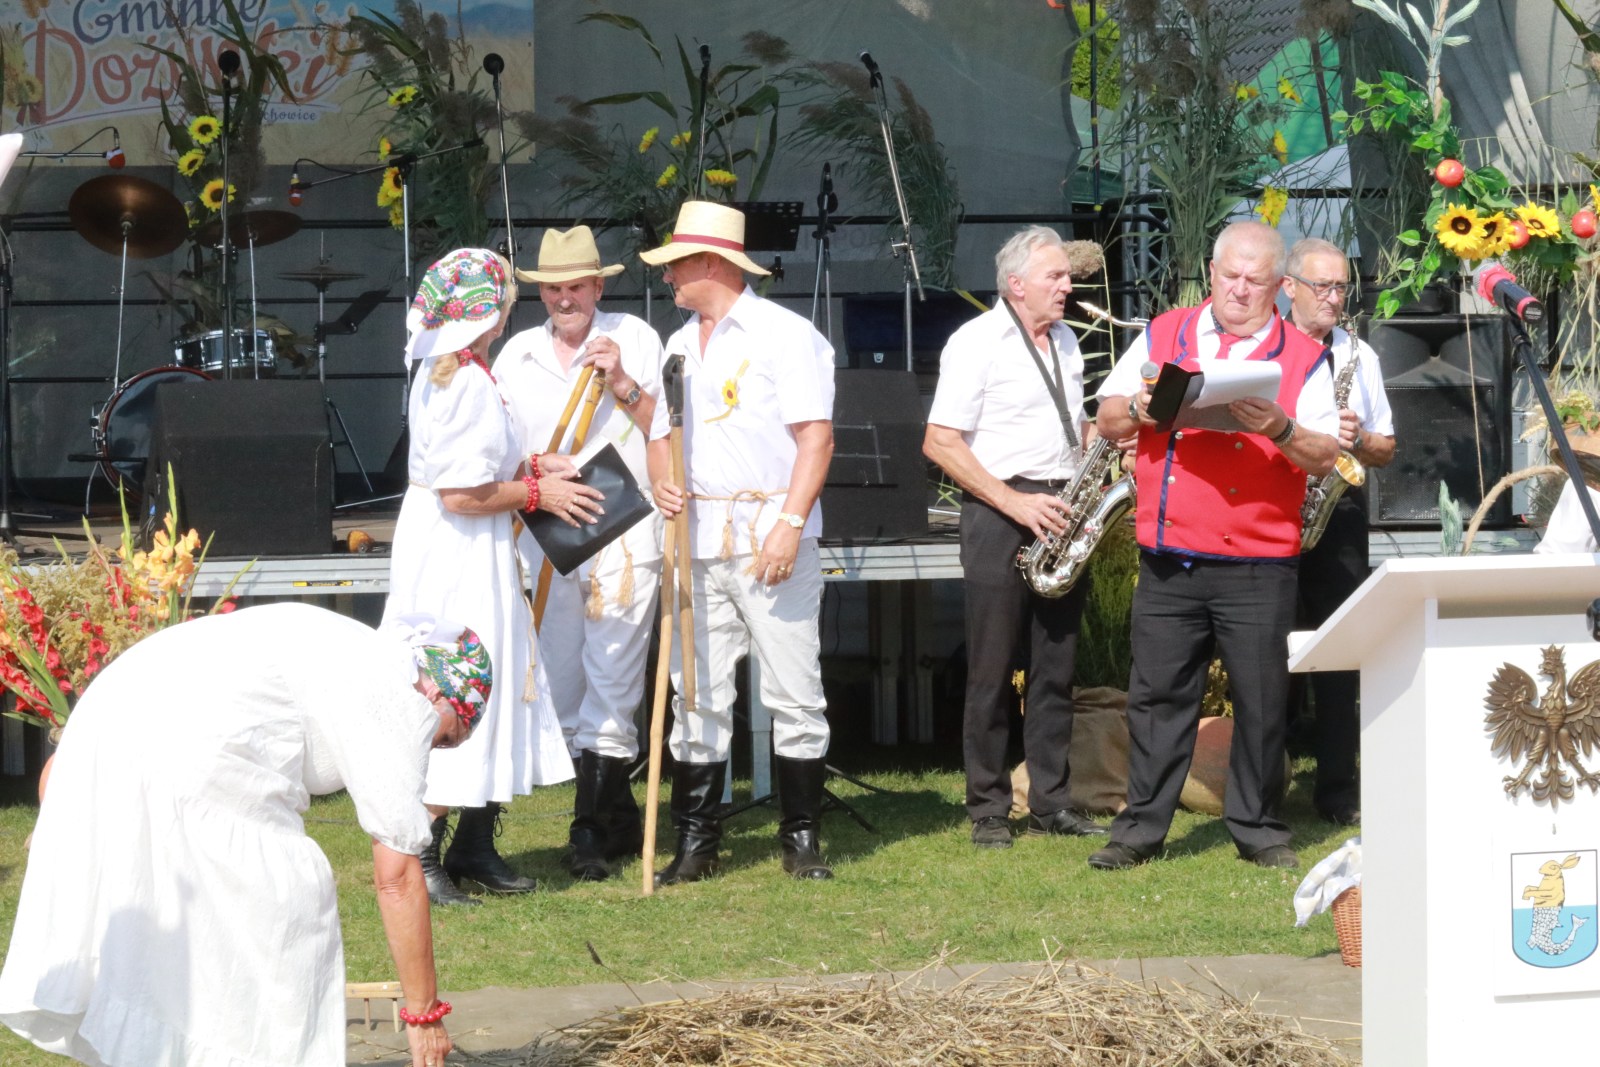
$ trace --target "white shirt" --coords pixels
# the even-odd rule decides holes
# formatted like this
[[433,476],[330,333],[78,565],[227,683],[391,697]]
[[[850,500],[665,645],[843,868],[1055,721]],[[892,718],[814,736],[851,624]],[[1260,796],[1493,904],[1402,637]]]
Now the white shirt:
[[[583,370],[577,357],[564,369],[555,351],[553,325],[548,322],[517,334],[506,343],[492,368],[523,453],[547,453],[556,425]],[[623,370],[637,382],[642,392],[655,398],[662,407],[660,376],[662,346],[658,335],[643,319],[627,314],[597,310],[583,344],[603,334],[618,344]],[[648,493],[649,480],[646,453],[648,427],[637,427],[609,387],[602,390],[584,446],[574,457],[581,467],[608,443],[614,445],[642,489]],[[633,526],[623,538],[636,563],[648,562],[661,556],[661,520],[657,514]],[[558,450],[569,453],[582,408],[572,418]]]
[[[1308,381],[1303,385],[1296,403],[1295,421],[1306,429],[1337,436],[1339,422],[1333,395],[1333,377],[1324,360],[1320,361]],[[1101,399],[1110,396],[1133,396],[1143,387],[1142,367],[1150,358],[1148,331],[1143,331],[1130,345],[1101,384],[1096,394]],[[1217,358],[1221,347],[1220,334],[1212,314],[1202,314],[1197,317],[1197,350],[1194,358]],[[1242,358],[1255,350],[1281,320],[1275,314],[1245,342],[1238,342],[1230,349],[1229,356]],[[1284,329],[1294,328],[1285,324]]]
[[[1539,554],[1575,553],[1592,554],[1600,550],[1590,529],[1574,484],[1569,480],[1562,490],[1549,518],[1544,535],[1532,551]],[[1588,489],[1597,510],[1600,510],[1600,492]]]
[[1352,358],[1359,358],[1359,364],[1353,380],[1348,405],[1357,415],[1364,431],[1387,436],[1394,436],[1393,417],[1385,389],[1379,357],[1367,342],[1338,327],[1333,327],[1327,341],[1333,351],[1335,379]]
[[[703,353],[699,343],[700,316],[696,314],[666,341],[666,357],[685,354],[684,454],[691,499],[689,509],[693,558],[718,558],[722,553],[724,529],[731,510],[735,555],[751,554],[751,542],[759,547],[786,508],[785,495],[799,450],[792,424],[832,420],[834,391],[832,346],[803,318],[757,295],[748,287],[714,328]],[[666,403],[657,404],[650,439],[667,438],[670,426]],[[822,527],[820,500],[806,517],[802,537],[819,537]],[[766,500],[717,500],[752,491],[766,494]]]
[[[1004,481],[1018,476],[1041,481],[1072,478],[1081,455],[1065,438],[1057,409],[1016,323],[1001,300],[993,308],[960,327],[948,341],[941,355],[940,374],[927,422],[959,431],[976,459],[989,474]],[[1056,322],[1050,331],[1059,355],[1063,390],[1078,443],[1082,447],[1084,361],[1074,333],[1064,322]],[[1053,381],[1055,366],[1047,349],[1038,353]]]

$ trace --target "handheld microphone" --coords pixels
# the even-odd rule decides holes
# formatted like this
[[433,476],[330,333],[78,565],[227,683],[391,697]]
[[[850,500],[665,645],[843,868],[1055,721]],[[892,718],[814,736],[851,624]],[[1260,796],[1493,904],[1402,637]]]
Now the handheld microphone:
[[218,56],[218,66],[223,76],[230,79],[238,72],[241,66],[241,60],[238,52],[231,49],[223,49]]
[[1514,275],[1504,266],[1496,261],[1480,267],[1477,276],[1477,288],[1480,296],[1502,308],[1509,314],[1528,324],[1536,324],[1544,318],[1544,309],[1538,298],[1519,285]]
[[108,167],[115,169],[122,169],[126,163],[125,155],[120,145],[120,137],[116,128],[112,126],[113,140],[113,148],[105,153],[105,157]]
[[1141,369],[1141,378],[1144,384],[1149,385],[1154,385],[1160,377],[1160,368],[1158,364],[1150,360],[1146,360]]
[[825,213],[831,213],[838,209],[838,199],[835,193],[831,176],[831,162],[825,162],[823,167],[821,189],[818,199],[819,210]]
[[864,50],[859,53],[860,60],[865,66],[872,78],[876,79],[882,77],[879,68],[868,51]]
[[482,62],[483,70],[493,78],[498,79],[505,67],[503,57],[496,53],[491,52],[485,55]]
[[300,183],[297,168],[292,172],[288,195],[288,201],[291,206],[298,207],[301,205],[303,198],[303,189]]

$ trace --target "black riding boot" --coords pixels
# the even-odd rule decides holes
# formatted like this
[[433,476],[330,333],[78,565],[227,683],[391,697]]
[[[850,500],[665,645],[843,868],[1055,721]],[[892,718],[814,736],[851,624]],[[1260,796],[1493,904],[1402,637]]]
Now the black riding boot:
[[821,880],[833,878],[833,872],[821,858],[818,838],[826,772],[825,759],[795,759],[778,756],[775,760],[781,813],[778,836],[782,851],[783,870],[798,879]]
[[608,861],[640,856],[643,844],[642,814],[631,790],[631,760],[613,757],[600,757],[602,765],[602,784],[599,803],[601,813],[607,824],[607,835],[603,854]]
[[438,906],[463,905],[473,906],[480,905],[481,901],[457,889],[440,865],[440,851],[448,824],[448,813],[431,821],[432,840],[421,855],[420,859],[431,904]]
[[673,822],[678,834],[676,855],[668,867],[655,875],[656,886],[664,886],[699,881],[716,873],[718,868],[718,847],[721,835],[720,810],[727,766],[726,761],[708,764],[678,762],[675,767],[671,803]]
[[602,758],[593,751],[583,750],[578,760],[574,814],[569,833],[568,871],[579,881],[604,881],[611,873],[604,856],[607,834],[601,812],[603,800]]
[[534,880],[518,876],[495,850],[494,839],[501,805],[491,802],[481,808],[462,808],[454,838],[443,860],[445,872],[458,883],[463,879],[471,879],[488,891],[499,894],[517,894],[531,892],[538,886]]

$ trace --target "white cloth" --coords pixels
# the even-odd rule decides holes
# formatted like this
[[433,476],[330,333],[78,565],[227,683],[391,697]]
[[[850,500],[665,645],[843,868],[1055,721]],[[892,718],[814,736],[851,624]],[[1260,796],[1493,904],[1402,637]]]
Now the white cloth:
[[1348,889],[1361,883],[1362,875],[1362,859],[1361,840],[1359,836],[1349,840],[1340,848],[1315,865],[1306,875],[1295,891],[1293,900],[1297,927],[1304,927],[1313,916],[1329,910],[1337,898]]
[[[1592,554],[1600,550],[1590,529],[1574,484],[1569,479],[1563,488],[1551,513],[1544,534],[1532,551],[1539,554],[1556,554],[1567,553]],[[1591,488],[1588,492],[1597,510],[1600,511],[1600,493]]]
[[404,645],[351,620],[302,604],[278,604],[198,619],[155,634],[120,656],[89,686],[65,729],[36,828],[0,988],[0,1020],[41,1047],[88,1063],[130,1067],[195,1064],[261,1067],[345,1064],[345,979],[334,878],[327,860],[302,827],[310,796],[349,789],[362,830],[394,850],[417,855],[429,840],[428,817],[422,805],[424,774],[439,716],[413,687],[417,670]]
[[[1313,431],[1336,436],[1339,422],[1333,394],[1333,377],[1325,361],[1320,361],[1309,380],[1304,383],[1298,398],[1294,418],[1298,424]],[[1096,394],[1102,400],[1110,396],[1133,396],[1143,387],[1142,373],[1144,365],[1150,358],[1148,330],[1137,336],[1102,382]],[[1220,335],[1212,315],[1202,314],[1196,323],[1197,343],[1196,359],[1216,359],[1221,347]],[[1237,343],[1229,350],[1229,356],[1242,358],[1255,350],[1281,320],[1275,315],[1252,335],[1255,344]]]
[[784,758],[819,759],[827,753],[829,734],[820,669],[820,637],[818,615],[823,585],[817,541],[808,537],[801,540],[791,578],[772,587],[747,572],[749,556],[729,560],[695,559],[693,566],[697,714],[683,715],[681,643],[674,641],[671,667],[675,692],[672,748],[675,759],[692,763],[717,763],[728,758],[733,734],[732,708],[737,694],[733,665],[753,648],[760,668],[760,696],[772,717],[774,752]]
[[1333,375],[1335,379],[1352,358],[1360,358],[1349,397],[1349,406],[1357,415],[1364,431],[1394,437],[1393,415],[1385,389],[1379,356],[1367,342],[1335,326],[1331,331],[1328,340],[1334,359]]
[[[984,470],[1002,480],[1020,477],[1044,481],[1074,477],[1081,453],[1066,442],[1058,413],[1020,331],[1002,302],[959,328],[948,341],[941,355],[939,378],[927,422],[958,430]],[[1074,332],[1062,321],[1050,328],[1058,352],[1068,408],[1081,449],[1085,415],[1083,405],[1083,358]],[[1048,349],[1040,349],[1039,355],[1053,381],[1056,372]]]
[[427,612],[459,622],[478,633],[491,657],[495,682],[483,719],[462,746],[437,752],[429,767],[427,804],[478,808],[490,801],[504,803],[538,785],[570,779],[573,773],[549,697],[541,656],[535,674],[536,700],[524,701],[529,663],[534,654],[531,617],[516,556],[510,513],[462,516],[445,510],[437,490],[470,488],[513,477],[523,459],[497,389],[487,372],[477,365],[463,365],[445,388],[432,383],[426,363],[417,377],[410,400],[409,486],[395,529],[385,621],[412,612]]
[[[804,318],[756,295],[747,287],[727,314],[715,326],[703,353],[699,341],[699,315],[695,315],[666,341],[666,355],[685,354],[684,458],[692,499],[689,504],[692,554],[696,560],[720,557],[730,509],[736,552],[749,554],[751,541],[759,546],[785,509],[785,492],[799,449],[791,426],[803,422],[831,420],[834,400],[833,348]],[[801,536],[814,539],[822,533],[820,501],[807,515]],[[665,403],[656,405],[651,440],[668,437],[668,413]],[[767,499],[730,502],[725,499],[750,490],[767,494]],[[724,402],[730,393],[737,393],[735,406]]]
[[[635,714],[642,696],[662,555],[662,519],[656,511],[565,577],[552,570],[539,641],[543,657],[557,669],[547,671],[553,706],[572,757],[587,749],[606,757],[634,759],[638,750]],[[582,369],[577,358],[564,370],[555,351],[553,326],[549,322],[513,336],[493,365],[523,453],[545,453]],[[602,334],[617,342],[623,370],[660,405],[661,341],[642,318],[597,310],[584,344]],[[611,442],[642,487],[648,487],[647,443],[649,427],[639,427],[607,387],[595,409],[586,443],[576,456],[580,465]],[[525,530],[518,544],[531,576],[538,576],[545,556]],[[589,620],[586,609],[597,581],[601,596],[601,618]],[[575,415],[558,450],[569,454],[579,418]],[[624,608],[618,594],[631,583],[631,603]]]
[[[575,357],[569,369],[563,369],[555,351],[552,325],[548,323],[518,333],[507,342],[494,364],[494,372],[523,454],[544,454],[582,369]],[[623,368],[661,408],[662,343],[653,329],[638,316],[597,310],[585,343],[598,336],[608,336],[618,344]],[[613,444],[642,488],[649,487],[647,444],[650,427],[638,427],[608,387],[601,393],[584,447],[575,456],[580,466],[609,443]],[[622,539],[636,564],[660,558],[662,549],[662,523],[659,514],[653,514],[629,530]],[[579,417],[575,414],[558,451],[569,453]],[[622,552],[617,551],[614,576],[620,576]],[[579,570],[586,576],[590,565],[586,563]]]

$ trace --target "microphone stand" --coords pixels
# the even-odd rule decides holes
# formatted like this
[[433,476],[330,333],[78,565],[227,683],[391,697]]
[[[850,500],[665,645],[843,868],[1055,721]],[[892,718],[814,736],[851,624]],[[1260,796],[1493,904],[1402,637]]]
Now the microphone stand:
[[1538,364],[1523,321],[1517,315],[1507,315],[1513,334],[1513,345],[1534,389],[1547,420],[1550,433],[1556,442],[1563,466],[1574,486],[1578,488],[1577,496],[1593,537],[1600,545],[1600,518],[1591,495],[1588,491],[1579,464]]
[[708,45],[701,44],[699,48],[701,67],[699,79],[698,152],[696,183],[696,194],[698,198],[704,199],[704,162],[707,122],[707,102],[710,60],[710,49]]
[[491,75],[495,102],[500,159],[499,164],[500,183],[502,187],[506,233],[504,249],[506,258],[514,264],[516,252],[509,197],[506,143],[504,133],[504,118],[500,75],[504,68],[504,59],[496,53],[489,53],[483,59],[483,69]]
[[231,120],[232,75],[239,67],[240,60],[236,52],[225,50],[218,55],[218,62],[222,75],[222,114],[221,147],[222,181],[219,210],[221,215],[221,238],[219,254],[221,276],[220,287],[223,303],[223,346],[222,351],[223,379],[232,379],[236,344],[234,333],[233,279],[230,268],[233,251],[230,233],[230,161],[229,144]]
[[877,65],[864,56],[871,75],[871,84],[878,104],[880,129],[884,143],[889,173],[895,196],[902,229],[902,240],[890,244],[892,254],[899,259],[904,252],[903,271],[904,300],[903,309],[903,324],[906,370],[913,370],[912,296],[913,284],[919,301],[926,301],[912,235],[912,226],[898,168],[896,151],[894,146],[891,121],[883,78]]
[[818,212],[818,225],[813,234],[816,244],[816,263],[811,314],[811,321],[814,328],[818,320],[819,298],[826,301],[825,311],[827,326],[826,335],[831,346],[834,340],[831,285],[831,234],[835,227],[829,215],[837,209],[838,201],[833,189],[831,174],[831,163],[823,162],[820,192],[817,198]]

